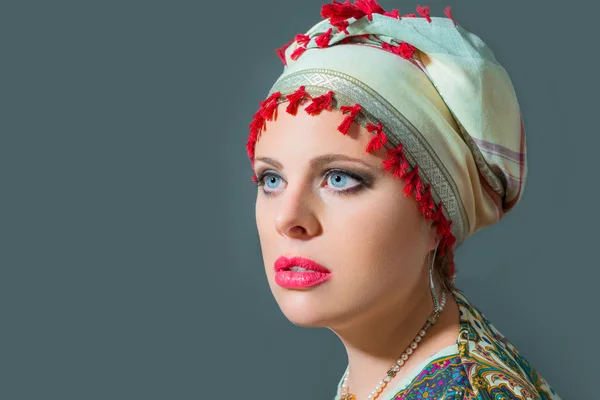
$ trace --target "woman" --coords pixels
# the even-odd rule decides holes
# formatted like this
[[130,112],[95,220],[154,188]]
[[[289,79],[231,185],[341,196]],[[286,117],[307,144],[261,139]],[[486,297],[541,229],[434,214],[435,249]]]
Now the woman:
[[550,386],[454,284],[455,268],[453,257],[456,248],[471,234],[498,221],[519,202],[526,178],[525,137],[518,103],[510,79],[485,43],[456,24],[447,8],[447,18],[431,18],[428,7],[417,7],[417,14],[400,15],[399,10],[386,11],[373,0],[326,4],[321,12],[324,19],[277,51],[286,67],[251,121],[247,148],[258,187],[256,219],[269,285],[284,315],[297,326],[330,328],[342,341],[347,351],[349,364],[337,387],[336,399],[560,399]]

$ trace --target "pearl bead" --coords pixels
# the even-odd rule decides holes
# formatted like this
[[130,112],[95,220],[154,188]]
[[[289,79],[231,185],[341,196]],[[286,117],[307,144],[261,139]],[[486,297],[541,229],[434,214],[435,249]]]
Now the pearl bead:
[[426,333],[426,332],[425,330],[421,330],[419,333],[419,336],[424,337]]
[[417,336],[416,338],[415,336],[415,342],[419,343],[422,339],[422,338],[421,336]]
[[408,355],[404,353],[401,355],[401,359],[405,361],[408,359]]
[[413,352],[412,347],[411,349],[410,347],[405,350],[405,351],[407,355],[411,355]]
[[380,387],[378,389],[377,387],[377,392],[380,393],[381,393],[383,389]]
[[402,359],[398,360],[397,361],[397,365],[399,366],[403,366],[405,362],[403,361],[405,360],[400,360]]
[[417,348],[418,346],[418,345],[414,340],[410,345],[410,346],[413,350]]
[[389,383],[391,380],[392,379],[388,376],[386,376],[383,381],[386,383]]
[[382,388],[381,387],[380,385],[377,385],[375,389],[378,391]]
[[398,365],[394,365],[392,369],[394,372],[400,371],[398,370],[400,369]]
[[368,400],[369,400],[373,399],[373,395],[369,395],[368,398]]

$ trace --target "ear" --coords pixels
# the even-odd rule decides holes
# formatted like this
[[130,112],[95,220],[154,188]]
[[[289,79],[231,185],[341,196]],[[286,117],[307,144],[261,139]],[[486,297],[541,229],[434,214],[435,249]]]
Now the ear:
[[438,233],[437,225],[434,224],[433,221],[426,221],[429,223],[428,238],[428,251],[432,251],[436,249],[439,245],[442,239],[442,235]]

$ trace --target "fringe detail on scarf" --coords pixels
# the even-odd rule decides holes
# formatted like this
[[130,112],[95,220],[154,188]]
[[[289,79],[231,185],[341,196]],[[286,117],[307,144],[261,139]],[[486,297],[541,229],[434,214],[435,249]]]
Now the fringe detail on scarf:
[[355,5],[351,4],[350,0],[346,0],[346,3],[341,3],[337,0],[333,0],[333,4],[328,4],[322,5],[321,10],[321,15],[324,19],[331,18],[347,19],[352,18],[358,19],[362,18],[365,14],[360,8]]
[[314,116],[319,114],[323,110],[332,110],[332,100],[334,93],[333,91],[329,91],[328,93],[314,98],[312,98],[312,103],[306,107],[305,111],[309,114]]
[[390,12],[385,12],[383,15],[394,18],[399,20],[400,19],[400,14],[399,10],[395,9],[394,9]]
[[318,36],[315,41],[318,47],[320,48],[324,48],[329,46],[329,42],[331,38],[331,35],[333,28],[329,28],[326,32]]
[[451,13],[451,7],[449,6],[447,6],[444,11],[445,15],[454,22],[455,26],[458,26],[458,24],[453,17]]
[[300,46],[306,47],[310,41],[310,37],[308,35],[302,34],[298,34],[295,36],[295,40],[299,45]]
[[261,104],[262,109],[261,114],[264,119],[269,121],[273,119],[275,110],[276,110],[278,104],[278,100],[281,96],[281,92],[277,91],[279,92],[275,92]]
[[281,47],[275,50],[275,52],[281,60],[285,66],[286,64],[287,66],[287,62],[285,58],[285,50],[295,41],[293,40],[292,40],[285,44]]
[[430,23],[432,22],[430,15],[430,7],[428,6],[421,7],[419,4],[416,9],[418,13]]
[[402,42],[399,46],[394,46],[384,42],[382,44],[382,48],[387,51],[395,54],[400,56],[405,59],[410,60],[413,56],[417,48],[413,46],[406,42]]
[[350,113],[349,115],[344,118],[343,122],[339,125],[337,129],[342,133],[346,135],[351,125],[355,118],[361,110],[361,106],[358,104],[351,106],[340,106],[340,110],[343,114]]
[[387,142],[387,137],[383,131],[382,124],[378,122],[378,126],[371,123],[367,123],[367,130],[372,133],[376,132],[374,136],[370,140],[366,148],[366,152],[376,151],[382,148]]
[[306,97],[310,97],[309,95],[305,90],[305,86],[302,86],[293,93],[286,96],[286,99],[290,102],[286,108],[286,112],[292,115],[297,115],[297,111],[300,104],[302,100]]
[[372,14],[384,14],[385,10],[374,0],[355,0],[355,4],[359,9],[365,13],[370,21],[372,21]]
[[297,60],[307,49],[306,47],[299,47],[291,54],[291,58],[294,60]]

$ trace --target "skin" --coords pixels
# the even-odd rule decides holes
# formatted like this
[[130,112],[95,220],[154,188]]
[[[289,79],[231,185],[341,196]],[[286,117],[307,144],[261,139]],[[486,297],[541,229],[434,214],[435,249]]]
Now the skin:
[[[333,331],[341,340],[346,349],[350,368],[349,389],[359,399],[367,397],[419,331],[432,311],[433,303],[429,286],[429,264],[433,251],[439,243],[435,227],[419,213],[416,202],[402,191],[404,182],[383,169],[382,161],[386,156],[385,148],[369,154],[365,150],[372,133],[354,123],[346,136],[336,129],[345,116],[337,110],[321,112],[317,117],[307,114],[301,105],[296,116],[287,114],[284,103],[279,105],[275,119],[268,122],[256,145],[254,170],[259,182],[256,204],[256,220],[268,283],[277,303],[286,317],[294,324],[305,327],[325,327]],[[417,349],[380,396],[391,395],[388,390],[412,369],[433,353],[456,342],[459,328],[459,309],[452,296],[448,294],[446,307]],[[289,289],[281,287],[274,282],[274,261],[281,256],[301,256],[314,260],[332,271],[332,278],[319,286],[305,289]],[[343,172],[330,171],[341,169],[365,178],[362,182]],[[337,159],[339,155],[360,160],[352,161]],[[441,294],[441,286],[436,283],[437,294]],[[359,190],[343,193],[352,187]]]

